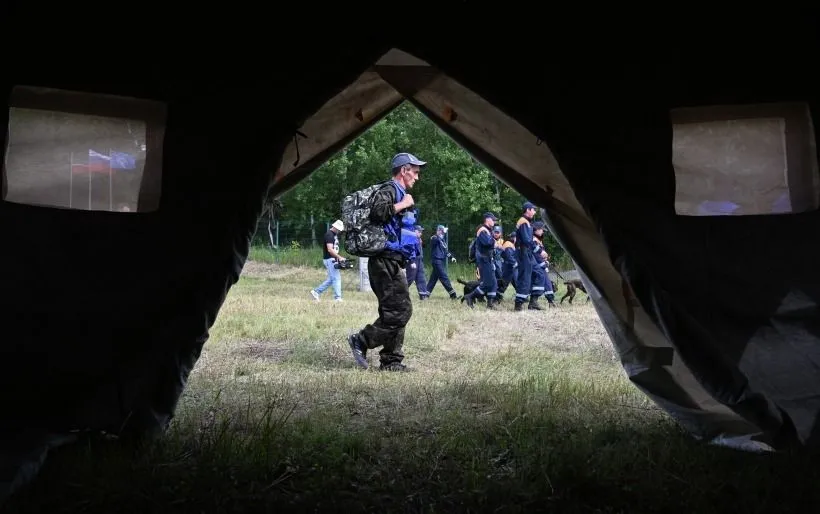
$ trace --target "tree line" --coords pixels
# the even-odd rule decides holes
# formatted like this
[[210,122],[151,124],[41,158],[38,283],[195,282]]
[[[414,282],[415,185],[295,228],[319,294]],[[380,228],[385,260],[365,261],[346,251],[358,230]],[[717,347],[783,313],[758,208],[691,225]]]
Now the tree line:
[[[419,212],[419,220],[426,230],[425,236],[430,236],[438,223],[450,227],[450,245],[457,255],[465,253],[484,212],[491,211],[499,217],[505,233],[514,230],[525,197],[496,178],[492,172],[475,159],[438,128],[409,102],[405,102],[315,171],[312,175],[276,200],[267,212],[288,228],[289,237],[319,242],[326,225],[339,217],[341,199],[351,192],[388,178],[390,159],[398,152],[407,151],[428,162],[412,192]],[[554,240],[546,238],[550,252],[557,258],[564,253]]]

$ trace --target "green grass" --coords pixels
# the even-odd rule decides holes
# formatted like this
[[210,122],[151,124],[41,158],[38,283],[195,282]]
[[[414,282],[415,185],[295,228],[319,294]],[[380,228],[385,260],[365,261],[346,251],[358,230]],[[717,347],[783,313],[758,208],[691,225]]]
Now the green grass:
[[37,481],[14,497],[3,512],[351,512],[747,512],[804,511],[819,496],[812,482],[819,476],[812,460],[785,455],[751,455],[699,444],[683,432],[626,379],[592,307],[583,303],[543,312],[512,313],[509,305],[492,314],[451,302],[439,287],[429,302],[416,303],[404,346],[411,373],[391,374],[354,369],[345,336],[376,316],[374,296],[356,291],[355,271],[344,272],[344,303],[311,301],[307,291],[324,278],[319,269],[250,262],[223,308],[179,406],[178,414],[167,436],[146,449],[131,454],[112,443],[76,445],[57,452]]

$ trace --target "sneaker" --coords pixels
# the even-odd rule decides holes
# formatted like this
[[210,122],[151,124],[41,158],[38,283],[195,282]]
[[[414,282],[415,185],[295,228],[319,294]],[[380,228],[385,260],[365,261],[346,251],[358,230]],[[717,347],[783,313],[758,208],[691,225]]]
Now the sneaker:
[[358,366],[364,369],[368,369],[368,364],[366,358],[366,348],[364,348],[358,335],[354,333],[349,336],[348,340],[353,356],[354,360]]
[[409,371],[406,365],[399,363],[392,363],[387,365],[381,364],[379,368],[380,371],[384,371],[403,372]]
[[319,301],[320,300],[320,296],[315,290],[311,289],[310,292],[311,296],[313,297],[315,301]]

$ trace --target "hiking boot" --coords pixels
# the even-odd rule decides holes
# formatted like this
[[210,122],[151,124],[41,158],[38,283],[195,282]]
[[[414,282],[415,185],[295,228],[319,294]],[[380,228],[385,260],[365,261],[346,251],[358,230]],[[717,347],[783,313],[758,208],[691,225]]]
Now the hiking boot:
[[523,302],[516,301],[515,303],[514,310],[517,311],[523,311]]
[[318,302],[320,300],[320,296],[315,290],[311,289],[310,292],[310,293],[314,300]]
[[361,340],[358,334],[351,334],[348,338],[349,345],[351,349],[353,357],[357,365],[363,369],[368,369],[368,363],[366,359],[366,355],[367,349]]
[[458,298],[458,296],[456,292],[454,291],[452,291],[449,293],[451,301],[452,300],[457,300]]
[[495,310],[497,301],[494,297],[489,297],[488,295],[487,300],[487,304],[486,308],[491,310]]
[[538,303],[538,299],[536,298],[531,298],[528,307],[529,310],[543,310],[541,306]]
[[389,364],[381,364],[379,368],[380,371],[384,371],[403,372],[410,371],[405,364],[399,363],[391,363]]

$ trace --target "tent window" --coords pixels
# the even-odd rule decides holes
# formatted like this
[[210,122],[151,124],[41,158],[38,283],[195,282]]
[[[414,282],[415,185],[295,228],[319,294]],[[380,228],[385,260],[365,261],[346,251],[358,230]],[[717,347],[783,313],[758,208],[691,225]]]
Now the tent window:
[[673,163],[676,180],[675,208],[678,214],[693,216],[778,214],[810,211],[820,207],[820,179],[812,121],[806,104],[788,104],[721,106],[676,109],[671,112],[673,127]]
[[139,99],[18,86],[13,91],[10,98],[8,130],[3,167],[3,201],[41,206],[112,212],[143,212],[156,210],[159,204],[163,138],[165,126],[165,104]]

